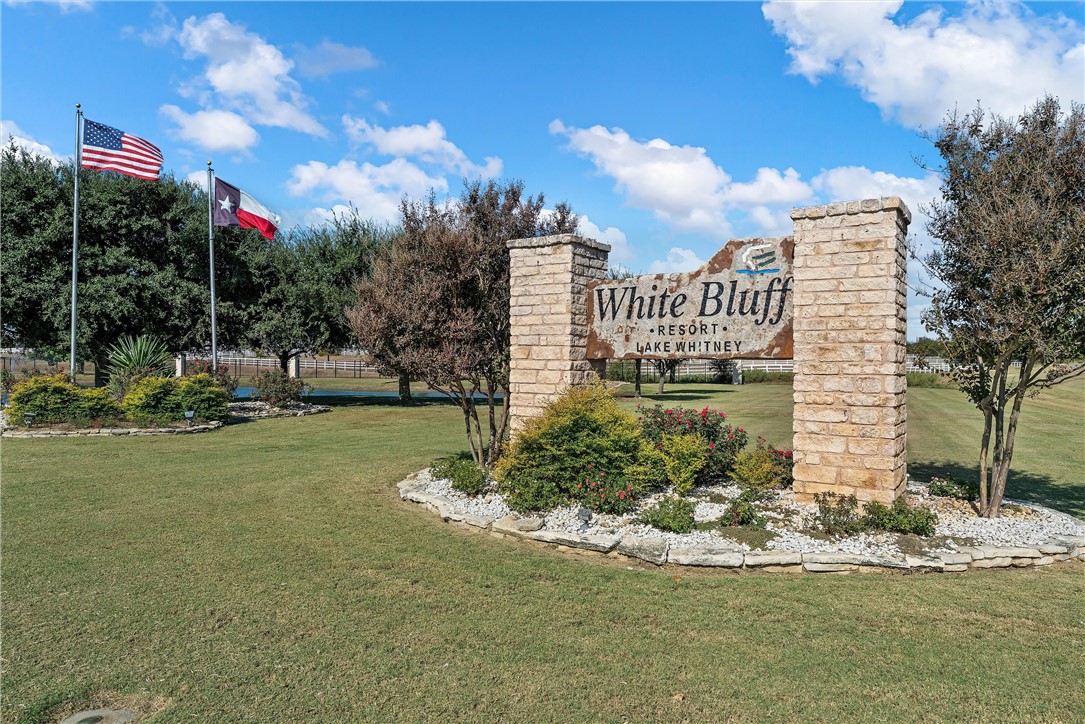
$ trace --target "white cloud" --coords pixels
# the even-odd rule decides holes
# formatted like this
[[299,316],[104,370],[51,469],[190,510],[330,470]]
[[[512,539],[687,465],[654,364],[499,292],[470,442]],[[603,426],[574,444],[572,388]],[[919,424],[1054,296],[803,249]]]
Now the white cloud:
[[672,247],[664,260],[656,260],[650,263],[648,274],[683,272],[693,271],[703,265],[705,261],[699,258],[691,249]]
[[54,152],[50,147],[37,141],[22,129],[12,120],[1,120],[0,125],[0,147],[7,147],[13,140],[16,146],[31,153],[47,157],[58,163],[68,161],[71,156],[63,157]]
[[612,226],[602,229],[586,216],[581,216],[579,221],[578,232],[580,236],[597,240],[610,245],[611,249],[609,256],[609,262],[613,265],[628,265],[636,256],[629,244],[626,235],[621,229]]
[[323,77],[337,73],[374,68],[380,64],[370,51],[363,47],[350,47],[325,39],[318,45],[312,48],[297,46],[294,55],[299,74],[305,77]]
[[485,179],[500,176],[503,164],[500,158],[485,157],[485,165],[480,166],[471,162],[463,151],[447,139],[445,127],[434,119],[423,125],[418,124],[386,128],[376,125],[371,125],[363,119],[344,115],[342,121],[348,136],[354,143],[371,145],[382,155],[411,158],[468,176],[480,176]]
[[185,20],[177,38],[187,58],[205,57],[209,61],[202,80],[213,93],[202,98],[205,107],[216,101],[241,114],[251,123],[286,128],[322,137],[327,136],[329,132],[306,111],[310,101],[301,93],[299,84],[289,74],[295,65],[279,49],[256,34],[248,32],[243,25],[232,23],[221,13],[213,13],[201,19],[191,17]]
[[813,196],[813,191],[809,185],[800,179],[799,173],[794,168],[788,168],[782,173],[776,169],[763,167],[758,169],[755,179],[750,182],[729,184],[723,197],[729,204],[740,205],[784,203],[794,203],[806,200]]
[[885,2],[765,2],[762,13],[788,42],[793,71],[816,83],[820,77],[836,74],[860,90],[864,98],[878,106],[886,116],[898,118],[904,125],[934,128],[951,109],[970,110],[978,103],[1002,115],[1018,115],[1046,92],[1068,101],[1085,97],[1085,46],[1082,25],[1065,17],[1038,17],[1023,4],[1015,2],[969,2],[959,16],[948,18],[938,6],[926,11],[909,22],[893,22],[903,1]]
[[723,212],[726,188],[731,177],[709,158],[704,148],[688,146],[675,146],[660,138],[644,142],[636,141],[620,128],[609,129],[598,125],[585,129],[565,126],[560,120],[553,120],[548,128],[552,134],[566,136],[569,148],[590,159],[600,173],[614,178],[618,192],[625,194],[627,205],[652,211],[658,218],[682,230],[699,232],[722,238],[728,237],[731,230]]
[[62,13],[81,12],[89,12],[93,10],[93,2],[90,0],[57,0]]
[[[444,178],[431,176],[417,166],[404,159],[400,158],[383,165],[364,163],[360,165],[353,161],[343,160],[333,167],[316,160],[294,166],[287,187],[291,194],[297,196],[310,193],[320,194],[329,201],[353,203],[362,216],[384,221],[397,220],[399,203],[403,195],[420,196],[432,188],[438,191],[447,191],[448,185]],[[317,214],[327,213],[328,209],[316,209]]]
[[174,105],[167,104],[160,107],[160,113],[178,125],[174,133],[183,140],[192,142],[209,151],[247,151],[259,141],[259,135],[249,123],[239,115],[230,111],[214,110],[199,111],[189,114]]
[[388,103],[382,100],[375,101],[374,107],[378,112],[385,115],[389,115],[391,111]]
[[208,175],[206,170],[197,170],[189,173],[185,176],[185,180],[197,185],[200,189],[206,193],[208,189]]
[[145,44],[152,47],[164,45],[174,40],[178,33],[178,24],[175,17],[164,3],[158,3],[152,10],[150,23],[145,29],[141,30],[133,26],[125,26],[121,28],[122,35],[129,37],[137,37]]

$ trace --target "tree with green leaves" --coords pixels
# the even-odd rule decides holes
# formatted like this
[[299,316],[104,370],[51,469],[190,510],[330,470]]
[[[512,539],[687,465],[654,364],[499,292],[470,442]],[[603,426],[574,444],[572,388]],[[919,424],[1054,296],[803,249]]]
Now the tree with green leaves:
[[[104,365],[109,347],[124,335],[154,334],[162,338],[172,351],[203,349],[210,340],[207,196],[194,184],[168,176],[157,182],[80,169],[80,205],[79,306],[77,312],[77,356]],[[0,303],[2,345],[32,348],[46,353],[69,347],[73,168],[11,145],[0,151],[0,206],[3,214],[4,248],[0,263],[3,286]],[[246,243],[236,229],[219,229],[216,262],[220,296],[219,335],[226,345],[238,339],[242,321],[237,296],[239,253]]]
[[344,310],[354,302],[352,287],[356,280],[368,276],[375,252],[391,241],[396,232],[393,228],[361,219],[353,209],[349,214],[337,215],[328,223],[313,227],[295,229],[280,240],[249,247],[245,256],[250,287],[247,297],[246,316],[248,323],[240,338],[246,346],[266,351],[278,358],[281,368],[286,371],[290,358],[300,355],[341,349],[354,343],[354,335],[346,321]]
[[980,514],[997,518],[1008,479],[1023,401],[1041,391],[1085,372],[1085,221],[1085,107],[1074,103],[1064,115],[1056,98],[1046,97],[1018,118],[1004,118],[979,109],[962,117],[954,113],[929,137],[941,155],[941,199],[930,206],[928,230],[941,246],[924,261],[936,284],[924,320],[928,329],[941,337],[954,367],[952,376],[985,417],[979,456]]
[[[401,236],[378,253],[371,276],[356,285],[356,302],[346,315],[361,344],[378,364],[425,381],[430,387],[448,395],[461,407],[472,456],[482,466],[495,463],[504,440],[509,399],[509,254],[505,243],[512,239],[575,231],[579,219],[567,204],[558,204],[553,213],[544,213],[544,195],[526,196],[522,181],[467,182],[460,197],[449,204],[438,204],[433,194],[422,200],[403,199]],[[487,430],[483,430],[476,401],[486,399]]]

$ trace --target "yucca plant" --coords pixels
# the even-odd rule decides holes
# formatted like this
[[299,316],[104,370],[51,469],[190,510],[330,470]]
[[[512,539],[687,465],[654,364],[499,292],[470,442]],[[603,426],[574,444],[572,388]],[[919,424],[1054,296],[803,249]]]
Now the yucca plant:
[[110,376],[109,386],[112,393],[118,400],[122,399],[127,391],[135,382],[147,377],[169,377],[172,373],[172,356],[163,340],[152,335],[122,336],[108,351],[109,359],[106,369]]

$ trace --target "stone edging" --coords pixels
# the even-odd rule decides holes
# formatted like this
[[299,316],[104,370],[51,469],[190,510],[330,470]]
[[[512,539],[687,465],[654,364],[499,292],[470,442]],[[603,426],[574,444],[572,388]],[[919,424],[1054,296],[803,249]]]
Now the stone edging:
[[72,430],[51,430],[40,428],[21,429],[17,428],[4,428],[0,436],[14,438],[70,437],[97,436],[141,436],[189,434],[206,432],[224,427],[224,423],[219,421],[208,422],[190,427],[166,428],[91,428]]
[[542,530],[543,519],[536,517],[518,518],[512,515],[498,519],[454,512],[451,501],[445,497],[421,492],[426,483],[419,483],[417,478],[422,469],[398,483],[400,498],[424,505],[447,522],[459,523],[502,537],[509,537],[607,555],[623,556],[659,565],[663,564],[777,572],[841,573],[860,571],[960,572],[979,569],[1042,566],[1070,560],[1085,560],[1085,536],[1056,536],[1045,544],[1034,547],[1006,547],[984,546],[961,548],[958,552],[891,558],[842,553],[806,553],[779,550],[765,551],[746,551],[734,546],[721,545],[672,548],[665,539],[631,536],[627,537],[591,535]]

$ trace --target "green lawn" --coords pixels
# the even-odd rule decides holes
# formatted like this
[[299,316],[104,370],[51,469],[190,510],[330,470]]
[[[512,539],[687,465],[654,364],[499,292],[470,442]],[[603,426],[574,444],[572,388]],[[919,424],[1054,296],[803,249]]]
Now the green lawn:
[[[357,403],[317,417],[240,423],[215,433],[186,437],[4,440],[2,450],[3,638],[2,721],[46,721],[49,713],[103,691],[169,700],[156,721],[561,720],[1081,721],[1085,713],[1085,565],[955,575],[742,575],[634,566],[501,540],[444,524],[422,508],[399,501],[394,483],[437,457],[465,447],[459,410],[449,405],[392,406]],[[1044,495],[1060,509],[1085,514],[1085,467],[1082,463],[1083,388],[1080,384],[1026,404],[1027,430],[1020,439],[1013,495]],[[932,468],[964,466],[974,457],[976,416],[953,390],[912,390],[909,458]],[[720,406],[737,423],[780,444],[789,435],[790,388],[765,385],[728,388],[681,384],[662,398],[668,404]]]

